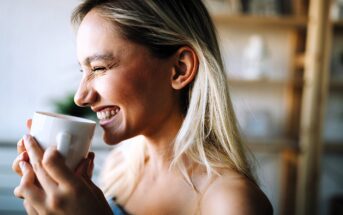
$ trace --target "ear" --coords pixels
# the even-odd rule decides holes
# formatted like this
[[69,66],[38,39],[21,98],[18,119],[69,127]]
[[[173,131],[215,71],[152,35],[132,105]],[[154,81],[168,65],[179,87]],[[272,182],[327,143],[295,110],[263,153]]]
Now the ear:
[[173,89],[179,90],[183,88],[192,82],[198,70],[198,65],[199,63],[198,58],[195,52],[192,48],[185,46],[180,48],[179,48],[177,52],[176,52],[174,65],[172,73],[171,81]]

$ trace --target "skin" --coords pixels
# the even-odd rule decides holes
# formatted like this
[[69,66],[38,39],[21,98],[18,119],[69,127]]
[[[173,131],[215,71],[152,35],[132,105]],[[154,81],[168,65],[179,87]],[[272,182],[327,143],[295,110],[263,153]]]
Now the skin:
[[[90,106],[95,112],[105,108],[119,107],[120,110],[113,120],[102,126],[104,130],[104,139],[106,143],[112,145],[124,140],[141,134],[148,147],[148,154],[141,179],[129,200],[124,206],[126,210],[133,214],[194,214],[200,212],[204,214],[271,214],[271,205],[261,190],[242,176],[230,169],[220,170],[222,176],[208,178],[203,167],[189,163],[189,170],[193,173],[191,178],[196,188],[202,195],[195,192],[182,178],[179,173],[169,169],[172,153],[172,141],[181,126],[183,119],[180,102],[180,91],[194,80],[199,62],[195,53],[189,46],[182,47],[173,55],[166,59],[160,59],[152,55],[147,48],[122,38],[112,23],[102,18],[95,9],[86,15],[79,28],[77,36],[77,53],[83,75],[78,91],[75,96],[75,103],[81,106]],[[29,214],[44,214],[48,213],[65,214],[111,214],[102,192],[91,182],[90,177],[92,162],[94,158],[92,154],[73,172],[66,167],[62,158],[54,148],[49,148],[44,153],[35,140],[27,135],[18,144],[18,157],[13,164],[13,169],[22,177],[20,185],[15,189],[15,195],[24,199],[25,208]],[[118,166],[122,163],[119,159]],[[38,185],[34,178],[38,179]]]

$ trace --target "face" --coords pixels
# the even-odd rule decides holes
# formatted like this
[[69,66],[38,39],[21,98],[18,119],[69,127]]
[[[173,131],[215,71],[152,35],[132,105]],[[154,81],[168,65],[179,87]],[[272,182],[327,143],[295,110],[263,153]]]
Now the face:
[[75,102],[81,106],[90,106],[97,114],[100,124],[104,130],[104,139],[106,143],[113,144],[140,134],[147,135],[155,132],[164,121],[176,110],[177,96],[170,83],[173,66],[173,58],[161,59],[152,56],[148,49],[141,45],[129,41],[121,37],[112,23],[99,16],[97,11],[92,10],[88,13],[83,20],[79,28],[77,35],[77,53],[83,76],[78,91],[75,96]]

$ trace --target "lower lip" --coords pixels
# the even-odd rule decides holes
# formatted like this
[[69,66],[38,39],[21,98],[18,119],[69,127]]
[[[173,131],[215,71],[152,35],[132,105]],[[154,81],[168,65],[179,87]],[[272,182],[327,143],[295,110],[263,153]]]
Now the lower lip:
[[116,114],[116,115],[113,116],[109,119],[100,120],[99,122],[100,126],[104,127],[108,126],[113,123],[113,122],[119,113],[120,112],[119,110]]

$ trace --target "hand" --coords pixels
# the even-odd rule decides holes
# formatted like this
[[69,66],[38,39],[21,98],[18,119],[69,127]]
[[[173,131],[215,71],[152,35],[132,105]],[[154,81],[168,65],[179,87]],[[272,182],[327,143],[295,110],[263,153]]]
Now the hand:
[[[29,158],[24,145],[23,139],[20,139],[17,144],[17,151],[19,155],[16,158],[13,162],[12,167],[13,171],[14,171],[20,176],[22,176],[22,174],[21,170],[19,166],[19,162],[22,161],[24,161],[29,162]],[[31,129],[32,121],[32,119],[28,119],[26,122],[26,125],[29,131]]]
[[[16,188],[14,192],[17,197],[24,198],[24,206],[29,214],[112,214],[112,213],[103,194],[100,189],[95,186],[90,179],[90,175],[93,164],[94,153],[90,153],[87,159],[81,162],[81,163],[74,174],[65,164],[65,160],[55,148],[48,148],[44,153],[37,143],[31,136],[24,137],[24,145],[27,154],[30,160],[31,164],[26,161],[19,161],[19,165],[23,176],[20,185]],[[37,179],[38,183],[34,183]]]

